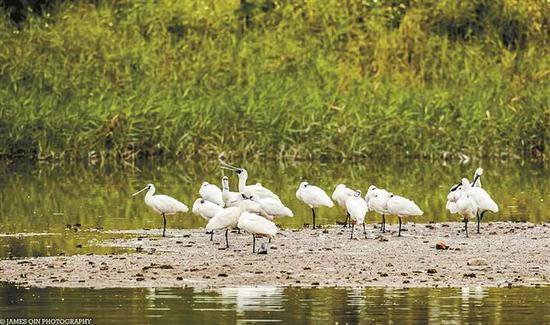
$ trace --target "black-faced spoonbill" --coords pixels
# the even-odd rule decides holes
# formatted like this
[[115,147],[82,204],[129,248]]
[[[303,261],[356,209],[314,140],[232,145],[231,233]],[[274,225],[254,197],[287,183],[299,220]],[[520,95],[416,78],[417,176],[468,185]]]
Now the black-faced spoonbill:
[[264,237],[268,237],[270,240],[275,238],[278,231],[277,226],[271,221],[254,213],[247,212],[243,212],[239,218],[237,226],[244,231],[253,235],[253,254],[255,251],[255,246],[256,236]]
[[311,185],[307,182],[302,182],[299,187],[296,193],[296,198],[308,205],[312,211],[312,229],[315,229],[316,225],[316,221],[315,208],[320,207],[327,207],[331,208],[335,205],[324,190],[316,186]]
[[223,198],[221,189],[215,185],[207,182],[203,182],[200,188],[199,193],[202,198],[216,204],[221,206],[222,207],[226,206],[225,205]]
[[390,193],[390,198],[386,201],[386,205],[385,210],[389,211],[390,214],[398,216],[399,224],[399,229],[398,236],[401,236],[402,220],[403,217],[414,216],[419,216],[423,214],[423,211],[412,201],[406,198]]
[[246,182],[248,178],[248,172],[243,168],[238,168],[228,164],[220,160],[220,162],[222,165],[221,169],[226,169],[234,171],[238,175],[239,181],[238,188],[240,193],[250,196],[254,194],[261,198],[272,198],[280,200],[279,196],[278,196],[270,190],[266,188],[259,183],[252,185],[247,185]]
[[350,222],[350,216],[348,212],[347,211],[346,204],[346,200],[350,197],[352,197],[355,193],[355,191],[349,188],[344,184],[338,184],[335,188],[335,189],[332,195],[332,200],[336,202],[339,206],[345,209],[346,209],[346,218],[344,223],[344,227],[347,227]]
[[228,233],[229,229],[237,227],[240,216],[243,211],[240,207],[228,207],[220,211],[210,220],[206,226],[206,230],[211,232],[212,235],[215,230],[221,230],[225,229],[226,248],[229,248],[228,237]]
[[293,212],[287,207],[279,200],[272,198],[261,198],[254,194],[250,196],[250,200],[259,204],[260,211],[265,215],[268,219],[273,220],[274,217],[293,217]]
[[477,232],[480,233],[480,223],[485,213],[488,211],[495,213],[499,212],[498,206],[496,203],[485,190],[480,187],[472,187],[470,183],[464,178],[462,182],[462,191],[471,197],[476,202],[477,208],[476,214],[477,222]]
[[[200,199],[196,199],[192,207],[192,212],[196,215],[200,216],[207,221],[209,221],[218,213],[224,209],[220,206],[207,200],[199,198]],[[210,240],[213,240],[213,232],[210,232]]]
[[227,176],[223,176],[222,179],[222,198],[225,203],[226,207],[231,207],[233,206],[238,207],[240,202],[243,200],[242,194],[238,192],[234,192],[230,191],[229,186],[229,179]]
[[145,188],[131,195],[135,196],[146,190],[147,190],[144,201],[151,208],[155,211],[163,216],[163,232],[162,236],[165,237],[166,225],[166,215],[172,215],[180,212],[184,213],[188,211],[188,207],[181,202],[169,196],[163,195],[154,195],[156,189],[153,184],[148,184]]
[[368,211],[368,207],[367,203],[361,196],[361,191],[356,190],[354,195],[350,197],[346,200],[346,207],[352,223],[350,239],[353,239],[353,235],[354,229],[355,224],[363,226],[363,232],[366,239],[367,237],[367,233],[365,228],[365,224],[364,222],[366,214]]
[[390,193],[384,189],[380,189],[373,185],[371,185],[368,190],[365,196],[365,200],[368,204],[369,209],[383,216],[382,217],[381,231],[384,233],[386,232],[386,226],[385,215],[390,213],[386,209],[386,204],[390,197]]

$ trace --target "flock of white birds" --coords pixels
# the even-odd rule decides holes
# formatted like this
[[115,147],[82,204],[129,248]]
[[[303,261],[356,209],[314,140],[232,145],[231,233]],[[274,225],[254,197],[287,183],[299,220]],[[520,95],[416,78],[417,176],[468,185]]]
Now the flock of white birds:
[[[223,169],[234,171],[239,177],[238,192],[230,191],[228,177],[224,175],[221,181],[222,188],[207,182],[202,183],[199,192],[200,198],[196,199],[191,211],[207,221],[206,229],[212,239],[214,231],[225,230],[226,247],[229,247],[228,230],[236,228],[253,235],[253,252],[255,252],[256,237],[267,237],[270,241],[275,238],[279,230],[272,220],[277,217],[293,217],[293,212],[285,206],[277,195],[259,183],[247,185],[248,174],[245,169],[236,167],[220,161]],[[398,217],[399,223],[398,236],[401,236],[402,218],[422,215],[423,211],[413,201],[372,185],[368,189],[364,199],[361,195],[361,191],[351,189],[342,184],[336,186],[331,199],[324,190],[307,182],[303,182],[299,185],[296,195],[297,199],[309,206],[312,212],[312,228],[316,229],[316,208],[325,207],[332,208],[335,202],[347,211],[344,227],[351,226],[351,238],[353,239],[355,226],[362,225],[363,233],[366,239],[365,219],[367,212],[374,211],[382,216],[381,232],[386,232],[385,215],[394,215]],[[460,214],[464,221],[466,237],[468,237],[467,225],[470,219],[477,217],[477,230],[479,234],[481,221],[486,211],[498,212],[498,206],[481,186],[481,177],[483,169],[477,168],[472,182],[465,178],[458,184],[452,186],[447,196],[447,209],[453,214]],[[133,195],[133,197],[146,190],[145,204],[163,216],[163,237],[166,232],[166,215],[188,212],[188,208],[185,204],[169,196],[163,195],[155,195],[155,188],[153,184],[149,184]]]

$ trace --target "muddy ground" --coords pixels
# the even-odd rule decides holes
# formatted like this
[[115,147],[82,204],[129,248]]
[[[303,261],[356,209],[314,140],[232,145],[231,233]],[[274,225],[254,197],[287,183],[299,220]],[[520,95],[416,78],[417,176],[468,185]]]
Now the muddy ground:
[[[513,286],[545,286],[550,284],[550,223],[542,224],[496,222],[483,225],[481,234],[476,233],[472,224],[469,238],[465,238],[461,223],[427,224],[408,224],[402,237],[397,237],[396,226],[392,225],[391,232],[382,234],[377,226],[367,225],[367,240],[360,229],[356,229],[356,239],[349,239],[349,228],[331,226],[321,229],[281,230],[282,234],[270,244],[267,254],[252,253],[252,235],[229,233],[230,248],[226,250],[223,233],[216,233],[213,241],[201,230],[168,230],[166,238],[159,237],[160,230],[122,231],[126,238],[103,241],[100,245],[120,248],[129,247],[136,253],[116,255],[84,255],[30,258],[0,261],[0,280],[26,286],[49,287],[202,287],[239,286],[243,285],[384,287],[453,287],[476,286],[492,287]],[[256,249],[267,240],[258,238]],[[98,245],[95,241],[87,245]]]

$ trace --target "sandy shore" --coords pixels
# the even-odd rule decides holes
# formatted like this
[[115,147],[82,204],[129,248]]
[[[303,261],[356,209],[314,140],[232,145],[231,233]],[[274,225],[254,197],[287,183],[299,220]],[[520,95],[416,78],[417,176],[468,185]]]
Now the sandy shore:
[[[356,229],[356,239],[350,241],[348,228],[333,226],[322,229],[285,230],[271,245],[267,254],[252,254],[252,235],[229,233],[230,248],[226,250],[223,233],[216,234],[212,243],[202,230],[169,230],[166,238],[159,237],[160,230],[126,231],[128,238],[105,241],[101,245],[116,247],[134,247],[137,253],[116,255],[84,255],[32,258],[0,261],[0,280],[25,286],[58,287],[209,287],[251,285],[298,286],[403,287],[452,287],[475,286],[495,287],[510,286],[545,286],[550,284],[550,224],[510,223],[496,223],[483,224],[482,234],[475,234],[472,224],[470,238],[465,238],[460,223],[432,224],[407,224],[403,237],[397,237],[395,224],[391,226],[392,232],[382,235],[377,227],[367,226],[368,239],[364,239],[361,230]],[[260,239],[256,241],[258,247],[266,240]]]

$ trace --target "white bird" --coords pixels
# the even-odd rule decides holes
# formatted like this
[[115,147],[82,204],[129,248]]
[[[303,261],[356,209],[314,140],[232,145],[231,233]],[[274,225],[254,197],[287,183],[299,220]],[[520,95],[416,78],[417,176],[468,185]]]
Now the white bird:
[[261,198],[254,194],[250,196],[251,201],[258,203],[261,211],[268,219],[273,220],[274,217],[294,217],[293,212],[287,207],[279,200],[272,198]]
[[148,184],[145,188],[131,195],[135,196],[146,190],[147,190],[145,197],[145,203],[156,212],[163,216],[163,237],[165,237],[166,225],[166,215],[172,215],[180,212],[184,213],[188,211],[188,207],[183,203],[169,196],[163,195],[154,195],[156,190],[153,184]]
[[222,210],[224,209],[220,206],[207,200],[201,198],[197,198],[199,199],[196,199],[192,207],[192,211],[194,214],[199,216],[208,221],[213,218],[216,214]]
[[483,170],[480,166],[479,168],[477,168],[474,174],[474,177],[471,183],[472,188],[473,187],[477,187],[481,188],[481,175],[483,174]]
[[[355,191],[349,188],[344,184],[338,184],[335,188],[335,189],[332,195],[332,200],[336,202],[339,206],[345,209],[346,209],[346,200],[350,197],[352,197],[355,193]],[[349,222],[350,215],[346,211],[346,218],[344,223],[344,227],[348,227],[347,226]]]
[[423,211],[412,201],[406,198],[390,193],[390,198],[386,202],[385,210],[387,210],[390,214],[398,216],[399,224],[399,229],[398,236],[401,236],[402,217],[415,216],[419,216],[423,214]]
[[386,224],[385,215],[390,213],[386,209],[386,204],[390,197],[390,193],[384,189],[380,189],[373,185],[371,185],[368,190],[365,196],[365,200],[368,204],[369,209],[383,216],[382,217],[381,231],[384,233],[386,232]]
[[368,211],[368,205],[366,201],[361,197],[361,191],[357,190],[353,196],[349,197],[346,201],[346,207],[347,211],[350,216],[352,222],[352,226],[350,239],[353,239],[353,235],[354,229],[355,224],[363,226],[363,232],[366,239],[367,235],[364,222],[366,214]]
[[499,211],[498,205],[496,203],[485,190],[480,187],[473,187],[465,177],[462,181],[462,191],[471,197],[476,202],[477,206],[477,211],[476,215],[477,219],[477,232],[480,233],[480,223],[485,213],[488,211],[495,213]]
[[254,194],[258,195],[258,197],[262,198],[266,198],[268,197],[280,200],[278,196],[274,193],[268,189],[261,185],[261,183],[257,183],[253,185],[247,185],[246,182],[248,178],[248,174],[246,170],[242,168],[238,168],[223,162],[220,158],[220,162],[222,166],[221,168],[231,170],[235,172],[238,176],[239,180],[238,188],[240,193],[242,193],[249,197]]
[[315,208],[320,207],[327,207],[331,208],[335,205],[324,190],[316,186],[311,185],[307,182],[302,182],[299,187],[296,193],[296,197],[310,207],[312,211],[313,229],[315,229],[315,219],[316,217],[315,212]]
[[213,234],[214,230],[220,230],[225,229],[226,248],[229,248],[228,239],[228,234],[229,228],[236,228],[242,211],[241,207],[227,207],[229,208],[224,208],[219,212],[210,220],[206,226],[206,230]]
[[221,189],[215,185],[207,182],[203,182],[200,188],[199,193],[202,198],[218,205],[222,207],[226,206],[225,205],[223,198]]
[[467,225],[471,217],[477,216],[478,209],[478,205],[473,197],[468,194],[471,185],[468,180],[464,178],[460,187],[459,185],[458,193],[459,197],[455,203],[455,208],[458,214],[462,215],[465,228],[466,237],[468,237],[468,230]]
[[268,237],[270,240],[275,238],[278,231],[277,226],[271,221],[256,214],[248,212],[243,212],[240,216],[237,224],[238,228],[249,233],[253,235],[253,254],[255,251],[255,244],[256,236],[264,237]]
[[225,203],[225,207],[239,206],[239,201],[240,203],[243,199],[241,193],[237,192],[233,192],[229,190],[229,179],[227,176],[223,176],[222,179],[222,198]]

